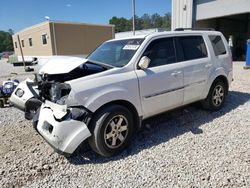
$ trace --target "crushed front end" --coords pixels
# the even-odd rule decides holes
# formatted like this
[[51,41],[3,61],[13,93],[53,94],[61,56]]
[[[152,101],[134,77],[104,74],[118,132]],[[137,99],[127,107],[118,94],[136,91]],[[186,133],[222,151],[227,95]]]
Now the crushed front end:
[[88,138],[91,134],[87,126],[87,121],[89,114],[86,109],[78,107],[72,107],[68,108],[67,105],[62,105],[51,102],[46,100],[42,105],[39,111],[39,119],[37,123],[37,130],[50,145],[59,153],[66,154],[72,154],[75,150],[84,140]]
[[12,95],[11,100],[14,105],[25,112],[25,118],[29,120],[33,120],[33,126],[46,141],[59,153],[66,155],[72,154],[81,143],[91,135],[87,126],[90,120],[92,113],[87,109],[81,106],[69,106],[66,101],[71,90],[70,84],[65,83],[61,75],[37,75],[35,80],[26,80],[20,83]]
[[[70,85],[66,83],[62,83],[61,80],[64,80],[58,76],[55,79],[55,76],[52,77],[44,75],[37,79],[39,95],[42,102],[41,106],[34,116],[33,121],[34,126],[37,130],[50,145],[59,153],[66,155],[72,154],[75,150],[84,140],[88,138],[91,134],[87,126],[90,120],[92,113],[84,107],[80,106],[71,106],[67,104],[67,99],[71,89]],[[60,83],[58,79],[58,78],[60,78]]]
[[45,65],[36,76],[34,80],[27,80],[20,83],[12,95],[11,102],[17,107],[25,112],[25,118],[29,120],[33,120],[33,126],[41,135],[57,152],[65,154],[70,154],[86,139],[91,136],[88,125],[92,115],[92,112],[74,101],[74,96],[69,97],[74,91],[68,83],[69,81],[90,75],[102,72],[108,69],[107,67],[102,65],[92,63],[85,59],[71,57],[67,58],[63,57],[64,58],[52,60],[54,61]]

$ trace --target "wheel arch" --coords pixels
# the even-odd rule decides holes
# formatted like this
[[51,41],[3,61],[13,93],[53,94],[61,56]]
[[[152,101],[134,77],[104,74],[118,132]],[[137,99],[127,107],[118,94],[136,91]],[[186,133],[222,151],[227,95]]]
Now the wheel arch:
[[229,83],[227,77],[223,75],[218,75],[213,81],[211,85],[210,84],[210,89],[211,87],[215,82],[219,80],[223,81],[224,84],[225,82],[226,90],[226,95],[228,93],[229,87]]
[[[115,101],[111,101],[101,106],[94,112],[93,111],[93,116],[107,107],[111,105],[118,105],[122,106],[126,108],[130,111],[131,111],[131,113],[133,117],[134,124],[136,129],[134,130],[138,130],[141,126],[141,123],[142,119],[139,115],[139,114],[136,108],[133,104],[128,101],[124,100],[113,100]],[[90,123],[91,125],[91,122]]]
[[[217,75],[219,76],[215,77],[211,83],[209,89],[209,91],[205,99],[201,101],[201,103],[204,109],[209,109],[207,110],[215,111],[219,110],[224,102],[225,96],[226,95],[227,95],[229,87],[229,85],[227,77],[223,75]],[[220,105],[219,103],[219,106],[215,106],[211,100],[214,100],[211,98],[213,98],[212,94],[214,90],[215,87],[217,87],[216,83],[217,84],[219,82],[223,82],[225,86],[225,92],[224,97]]]
[[224,69],[223,68],[219,68],[215,70],[209,77],[206,89],[204,96],[205,99],[207,97],[212,86],[217,80],[221,80],[225,83],[226,87],[226,94],[227,94],[229,87],[230,83],[227,77],[227,75]]

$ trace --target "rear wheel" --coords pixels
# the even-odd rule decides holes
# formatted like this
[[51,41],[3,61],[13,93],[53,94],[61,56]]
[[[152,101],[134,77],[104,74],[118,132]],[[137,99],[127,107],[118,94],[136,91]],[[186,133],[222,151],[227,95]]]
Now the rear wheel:
[[128,145],[133,133],[133,120],[132,115],[127,108],[119,105],[112,105],[102,110],[95,115],[91,123],[91,131],[92,135],[88,140],[90,145],[92,149],[101,155],[108,157],[118,153],[122,150]]
[[202,105],[205,109],[209,109],[210,110],[215,111],[219,110],[223,106],[225,99],[227,91],[227,90],[226,86],[224,82],[220,80],[216,80],[212,85],[210,89],[209,93],[207,97],[203,102],[202,100]]

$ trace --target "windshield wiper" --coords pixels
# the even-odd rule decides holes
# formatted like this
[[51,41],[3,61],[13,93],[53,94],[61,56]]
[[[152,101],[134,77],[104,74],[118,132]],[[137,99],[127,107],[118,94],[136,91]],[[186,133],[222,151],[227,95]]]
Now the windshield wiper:
[[116,68],[114,67],[116,66],[111,65],[96,61],[88,59],[88,63],[98,65],[106,69]]

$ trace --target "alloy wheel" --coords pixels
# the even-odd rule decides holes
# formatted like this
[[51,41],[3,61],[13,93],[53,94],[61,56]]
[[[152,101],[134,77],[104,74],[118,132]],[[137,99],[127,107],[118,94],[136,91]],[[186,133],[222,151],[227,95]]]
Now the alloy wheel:
[[108,123],[105,129],[104,134],[104,138],[106,146],[112,149],[114,149],[120,147],[124,142],[125,141],[128,134],[128,120],[122,115],[116,115],[118,116],[114,116]]
[[212,101],[213,103],[216,107],[220,106],[223,102],[225,93],[224,90],[223,86],[219,85],[217,85],[214,89],[212,97]]

